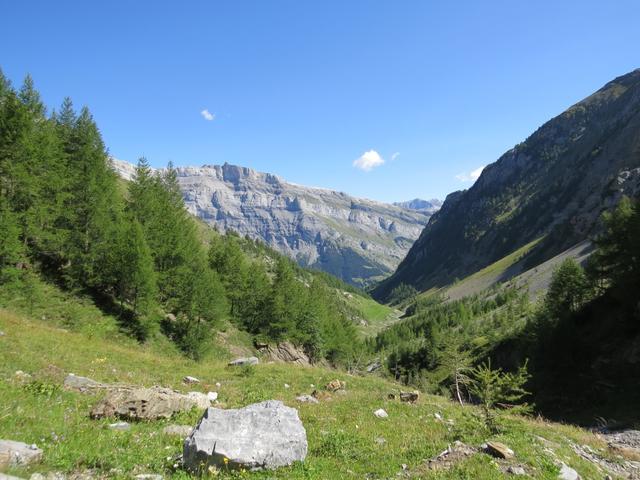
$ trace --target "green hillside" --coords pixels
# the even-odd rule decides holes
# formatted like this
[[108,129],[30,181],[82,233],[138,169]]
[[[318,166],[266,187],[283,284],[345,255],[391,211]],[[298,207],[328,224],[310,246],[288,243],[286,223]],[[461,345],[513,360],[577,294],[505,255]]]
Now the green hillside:
[[[304,463],[270,472],[218,472],[220,478],[289,478],[293,479],[390,478],[401,473],[409,478],[486,479],[509,478],[505,472],[509,465],[520,465],[534,478],[556,479],[558,470],[555,461],[561,460],[573,467],[585,478],[602,478],[603,471],[574,452],[574,445],[587,445],[604,458],[612,458],[604,443],[595,436],[577,428],[518,417],[504,419],[504,431],[496,435],[485,431],[475,407],[460,407],[442,397],[423,395],[416,405],[387,399],[389,393],[398,393],[399,385],[374,376],[362,377],[324,368],[305,368],[281,364],[261,364],[249,370],[226,367],[225,352],[212,354],[201,362],[195,362],[178,353],[151,345],[141,347],[135,343],[89,335],[60,327],[57,321],[32,319],[0,309],[0,437],[35,443],[44,450],[43,462],[27,469],[12,469],[7,473],[26,478],[33,472],[91,473],[116,478],[130,478],[135,474],[154,473],[170,478],[186,478],[188,474],[173,465],[181,451],[182,439],[163,434],[163,428],[170,424],[195,424],[201,415],[199,411],[181,414],[172,419],[134,423],[129,431],[115,431],[107,427],[116,420],[90,420],[88,413],[98,397],[64,391],[61,387],[63,378],[70,372],[106,382],[121,382],[137,385],[163,385],[180,390],[219,391],[220,407],[237,407],[265,399],[279,399],[298,409],[308,435],[309,455]],[[516,451],[514,460],[498,460],[484,453],[477,453],[457,461],[448,469],[430,471],[424,461],[438,455],[456,440],[474,447],[487,440],[500,440]],[[336,378],[346,381],[346,395],[329,395],[317,405],[296,403],[295,396],[318,388]],[[185,375],[197,376],[203,383],[187,387],[181,383]],[[382,407],[390,414],[388,419],[377,419],[372,413]]]

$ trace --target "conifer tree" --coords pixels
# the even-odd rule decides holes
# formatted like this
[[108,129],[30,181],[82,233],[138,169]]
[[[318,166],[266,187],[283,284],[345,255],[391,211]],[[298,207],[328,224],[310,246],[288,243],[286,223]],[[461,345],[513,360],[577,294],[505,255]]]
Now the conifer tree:
[[31,128],[26,131],[23,145],[24,153],[23,174],[26,178],[21,187],[25,201],[23,215],[24,235],[30,246],[38,256],[55,262],[59,259],[64,241],[64,235],[59,229],[64,214],[65,190],[67,179],[66,165],[62,153],[62,146],[57,134],[55,123],[45,117],[46,109],[42,102],[30,76],[27,76],[18,96],[28,115]]
[[[209,264],[219,275],[225,288],[230,304],[231,313],[234,317],[239,318],[242,311],[247,309],[242,305],[249,301],[248,296],[253,295],[247,283],[249,279],[249,266],[246,261],[245,256],[235,237],[231,235],[227,235],[224,237],[218,237],[212,240],[208,253]],[[254,286],[262,279],[257,279],[253,281]]]
[[583,269],[575,260],[568,258],[562,262],[558,268],[553,273],[551,283],[545,298],[545,309],[552,318],[557,319],[565,317],[577,311],[584,303],[588,298],[589,295],[587,279]]
[[0,283],[11,280],[15,277],[15,266],[21,259],[24,252],[23,245],[19,237],[20,231],[18,224],[16,215],[10,209],[5,197],[0,196],[0,233],[0,271]]
[[[117,255],[115,259],[116,273],[114,280],[117,290],[117,297],[123,306],[125,302],[130,306],[133,317],[137,319],[145,319],[150,315],[155,303],[157,293],[156,280],[150,249],[146,243],[140,224],[133,218],[127,218],[122,222],[121,231],[116,248]],[[148,333],[151,327],[143,322],[143,335]]]
[[505,372],[499,369],[492,369],[490,359],[483,364],[478,366],[471,371],[472,380],[470,384],[470,391],[479,401],[486,427],[492,432],[499,432],[499,426],[498,421],[500,414],[499,408],[508,408],[511,413],[530,413],[531,407],[526,403],[521,403],[523,398],[530,394],[525,389],[525,385],[530,377],[527,368],[527,363],[519,367],[515,373]]
[[12,89],[11,82],[6,77],[3,72],[1,68],[0,69],[0,104],[8,93],[12,91]]
[[472,366],[472,358],[470,352],[465,349],[461,338],[458,335],[452,334],[445,339],[438,354],[438,364],[452,384],[452,389],[454,397],[462,407],[464,403],[463,398],[463,392],[468,386],[470,382],[469,374]]
[[603,290],[612,287],[615,295],[624,303],[632,303],[640,286],[640,207],[625,195],[613,211],[603,215],[605,230],[596,240],[597,249],[591,257],[589,262],[588,269],[590,276],[598,281]]
[[81,286],[100,287],[105,283],[103,277],[109,266],[105,264],[109,256],[109,249],[114,247],[109,243],[115,238],[114,231],[119,220],[118,215],[121,210],[121,205],[117,190],[115,174],[111,168],[100,134],[86,106],[76,120],[67,147],[69,154],[69,168],[71,175],[71,194],[68,202],[70,209],[70,220],[69,254],[71,261],[70,278]]
[[272,292],[268,301],[266,309],[268,313],[267,319],[269,323],[266,327],[271,337],[277,340],[284,339],[288,333],[290,334],[296,331],[298,316],[300,312],[300,306],[302,298],[301,286],[295,277],[293,270],[288,260],[283,258],[279,258],[276,265],[275,277],[272,288]]

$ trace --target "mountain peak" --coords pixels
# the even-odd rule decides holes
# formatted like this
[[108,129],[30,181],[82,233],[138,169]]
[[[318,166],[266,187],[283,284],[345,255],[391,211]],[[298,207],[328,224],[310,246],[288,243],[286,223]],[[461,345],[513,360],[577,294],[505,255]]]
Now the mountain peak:
[[[348,282],[363,286],[379,280],[393,271],[404,257],[413,242],[417,239],[432,213],[438,209],[439,201],[413,200],[413,207],[400,204],[389,204],[352,197],[342,192],[290,183],[271,173],[258,172],[250,168],[225,163],[221,165],[207,165],[200,167],[175,167],[187,210],[222,231],[232,230],[244,236],[260,240],[303,265],[321,269],[337,276]],[[135,174],[135,166],[112,158],[114,169],[124,178],[130,180]]]
[[419,210],[427,211],[433,213],[441,207],[442,203],[439,199],[424,200],[417,198],[407,201],[399,202],[395,202],[392,204],[398,206],[412,210]]

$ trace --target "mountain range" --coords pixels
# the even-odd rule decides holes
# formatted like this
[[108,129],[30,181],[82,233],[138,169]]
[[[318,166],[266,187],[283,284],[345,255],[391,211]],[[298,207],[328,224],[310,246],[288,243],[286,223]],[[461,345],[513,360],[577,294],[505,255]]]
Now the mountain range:
[[635,196],[640,192],[640,70],[635,70],[608,83],[599,90],[543,125],[524,141],[506,152],[494,163],[487,166],[471,188],[448,195],[439,211],[431,217],[428,224],[394,274],[377,286],[374,293],[379,299],[386,299],[394,288],[402,284],[411,285],[421,291],[444,286],[480,270],[529,244],[533,245],[519,261],[521,265],[514,273],[533,267],[590,237],[597,231],[601,213],[617,203],[622,195]]
[[[223,232],[232,230],[244,236],[260,240],[304,266],[320,269],[334,275],[351,284],[365,286],[380,280],[394,271],[422,230],[431,216],[441,206],[438,200],[427,201],[418,199],[394,204],[388,204],[350,196],[345,193],[314,187],[308,187],[288,182],[275,175],[225,163],[224,165],[206,165],[199,167],[177,167],[176,172],[188,211]],[[113,167],[123,179],[130,180],[135,174],[135,165],[112,158]]]

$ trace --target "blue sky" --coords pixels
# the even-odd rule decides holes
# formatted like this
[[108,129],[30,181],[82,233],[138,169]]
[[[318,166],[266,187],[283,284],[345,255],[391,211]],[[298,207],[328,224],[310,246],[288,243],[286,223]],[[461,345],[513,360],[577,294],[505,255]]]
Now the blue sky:
[[29,71],[48,105],[58,105],[66,95],[91,109],[113,156],[132,161],[144,154],[158,167],[170,160],[179,165],[233,163],[275,173],[296,183],[326,187],[384,201],[439,197],[471,185],[474,172],[532,133],[538,126],[615,77],[640,66],[640,3],[636,0],[599,1],[446,1],[302,0],[105,2],[20,0],[3,2],[0,24],[0,66],[15,85]]

